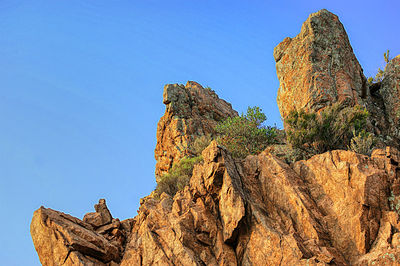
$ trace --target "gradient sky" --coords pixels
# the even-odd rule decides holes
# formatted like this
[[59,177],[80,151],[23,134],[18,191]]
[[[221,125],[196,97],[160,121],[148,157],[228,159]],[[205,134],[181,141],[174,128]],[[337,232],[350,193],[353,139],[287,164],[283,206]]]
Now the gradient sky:
[[393,56],[400,53],[400,1],[325,1],[189,0],[144,0],[140,1],[70,0],[46,1],[0,0],[0,216],[0,265],[40,265],[28,230],[33,211],[43,205],[82,218],[85,213],[91,211],[99,198],[105,198],[113,216],[123,219],[135,216],[140,198],[149,194],[155,187],[154,169],[155,163],[153,152],[156,144],[156,124],[163,113],[162,90],[166,83],[184,83],[188,80],[193,80],[212,88],[241,113],[249,106],[260,106],[268,117],[268,123],[282,126],[276,101],[278,85],[272,49],[287,36],[295,37],[309,14],[325,8],[338,15],[346,29],[355,53],[367,76],[371,76],[384,64],[383,53],[389,48]]

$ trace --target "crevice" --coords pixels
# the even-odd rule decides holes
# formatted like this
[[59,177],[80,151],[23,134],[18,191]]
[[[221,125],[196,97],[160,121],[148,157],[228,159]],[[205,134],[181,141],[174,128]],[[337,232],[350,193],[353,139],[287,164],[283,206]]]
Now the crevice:
[[69,256],[72,251],[73,250],[69,248],[68,251],[68,252],[62,264],[63,266],[65,264]]

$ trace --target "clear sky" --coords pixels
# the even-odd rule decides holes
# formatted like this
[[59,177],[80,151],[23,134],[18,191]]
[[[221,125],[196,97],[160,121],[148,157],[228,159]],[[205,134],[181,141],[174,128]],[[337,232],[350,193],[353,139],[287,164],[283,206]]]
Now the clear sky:
[[153,152],[156,144],[156,124],[163,113],[162,90],[166,83],[184,83],[188,80],[194,80],[213,89],[239,112],[245,111],[248,106],[260,106],[267,115],[269,124],[281,125],[276,99],[278,84],[272,50],[284,37],[297,35],[309,14],[325,8],[338,15],[346,29],[355,53],[367,76],[373,75],[383,64],[383,53],[389,48],[393,56],[400,53],[400,6],[398,0],[388,1],[325,1],[191,0],[143,0],[139,1],[68,0],[0,0],[0,229],[0,265],[40,265],[28,230],[33,211],[43,205],[82,218],[85,213],[91,211],[99,198],[106,198],[113,216],[123,219],[135,216],[140,198],[149,194],[155,187],[154,169],[155,163]]

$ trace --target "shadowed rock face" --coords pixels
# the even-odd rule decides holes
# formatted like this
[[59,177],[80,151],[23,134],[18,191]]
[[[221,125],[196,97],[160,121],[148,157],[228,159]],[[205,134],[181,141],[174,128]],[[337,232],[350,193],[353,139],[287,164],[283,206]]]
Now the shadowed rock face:
[[390,60],[385,69],[384,78],[381,87],[380,92],[383,98],[388,119],[389,123],[390,130],[392,135],[398,139],[400,139],[400,55]]
[[337,16],[326,10],[322,10],[310,15],[303,25],[299,34],[293,38],[285,38],[274,50],[274,56],[276,63],[276,70],[280,84],[277,100],[282,118],[286,118],[290,111],[304,108],[309,111],[317,111],[336,102],[341,102],[348,105],[361,104],[362,98],[367,96],[366,78],[361,67],[354,54],[345,30]]
[[217,96],[216,93],[208,89],[204,88],[199,84],[189,80],[185,86],[176,84],[169,84],[164,87],[163,98],[163,102],[166,106],[166,110],[164,116],[159,120],[157,128],[157,142],[155,150],[155,158],[157,161],[155,173],[157,181],[159,177],[168,172],[172,165],[184,157],[192,154],[190,146],[198,136],[208,135],[215,135],[214,127],[220,121],[228,117],[237,116],[237,112],[233,110],[231,105]]

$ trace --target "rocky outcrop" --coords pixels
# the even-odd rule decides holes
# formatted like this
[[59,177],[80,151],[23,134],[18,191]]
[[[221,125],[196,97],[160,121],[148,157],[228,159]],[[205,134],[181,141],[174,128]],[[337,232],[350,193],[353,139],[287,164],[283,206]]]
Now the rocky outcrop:
[[388,62],[384,74],[384,78],[381,85],[380,94],[382,95],[389,124],[390,132],[395,138],[400,139],[400,55],[399,55]]
[[164,87],[163,98],[163,102],[166,106],[166,110],[164,116],[159,120],[157,128],[157,142],[155,150],[155,159],[157,160],[155,173],[157,179],[169,170],[174,163],[186,156],[192,155],[191,145],[197,137],[204,135],[215,135],[214,127],[220,121],[228,117],[237,116],[237,112],[233,110],[231,104],[219,98],[215,92],[208,88],[204,88],[199,84],[192,81],[188,81],[186,86],[177,84],[168,84]]
[[375,151],[371,158],[348,151],[334,151],[315,156],[306,161],[300,161],[291,166],[267,152],[248,157],[242,162],[234,161],[226,150],[214,142],[203,152],[204,164],[195,166],[189,186],[172,198],[164,193],[159,200],[149,197],[143,200],[133,226],[132,235],[125,252],[121,265],[328,265],[348,265],[381,259],[369,252],[384,254],[389,251],[397,256],[398,250],[391,242],[398,229],[387,230],[397,219],[396,207],[390,210],[390,192],[397,201],[400,194],[399,186],[400,172],[398,165],[400,157],[397,151],[392,149]]
[[367,95],[367,89],[366,80],[361,67],[354,54],[345,30],[337,16],[324,9],[310,15],[303,25],[299,34],[293,38],[286,37],[274,50],[274,56],[276,63],[276,70],[280,84],[277,100],[281,115],[284,119],[293,110],[304,109],[310,111],[318,111],[336,102],[341,102],[347,105],[362,104],[363,100]]
[[[89,219],[94,214],[86,214],[84,221],[43,207],[34,213],[31,228],[32,236],[41,261],[45,265],[101,265],[311,265],[370,265],[387,262],[400,264],[400,223],[398,223],[400,210],[400,153],[392,148],[374,150],[371,158],[348,151],[332,151],[289,165],[266,151],[256,156],[248,156],[244,161],[235,161],[225,149],[213,142],[202,154],[204,162],[195,166],[189,186],[172,197],[164,192],[158,200],[150,196],[142,199],[138,214],[134,219],[119,223],[114,218],[110,224],[100,225],[97,219]],[[96,208],[99,217],[109,214],[102,199]],[[125,247],[124,241],[117,241],[119,234],[129,238]]]
[[96,212],[85,215],[84,221],[64,213],[42,207],[35,211],[31,223],[31,235],[37,252],[42,265],[118,265],[121,260],[125,245],[126,239],[130,234],[133,220],[129,219],[121,222],[117,219],[113,219],[103,199],[95,206]]

